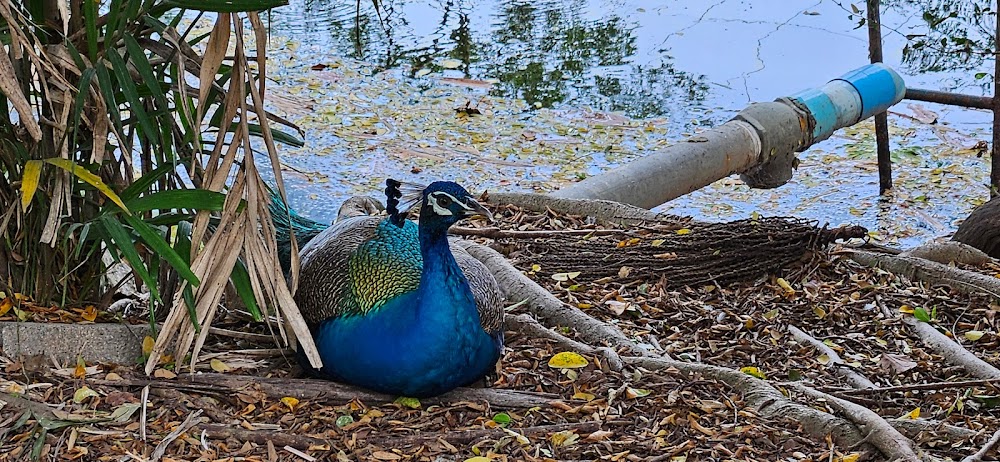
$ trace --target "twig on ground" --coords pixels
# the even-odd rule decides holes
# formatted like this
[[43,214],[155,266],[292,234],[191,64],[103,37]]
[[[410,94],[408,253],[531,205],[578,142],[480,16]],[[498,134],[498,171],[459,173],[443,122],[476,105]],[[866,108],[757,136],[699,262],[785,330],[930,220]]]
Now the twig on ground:
[[987,442],[975,453],[963,459],[962,462],[977,462],[982,461],[985,456],[1000,442],[1000,430],[997,430]]
[[986,385],[1000,385],[1000,379],[984,379],[980,380],[969,380],[949,382],[937,382],[917,384],[913,384],[876,388],[848,390],[840,390],[833,392],[829,394],[846,396],[869,395],[896,392],[902,392],[920,390],[937,390],[955,388],[961,388]]
[[197,419],[203,411],[197,410],[192,413],[176,428],[163,438],[154,450],[150,457],[150,462],[156,462],[164,455],[169,445],[181,435],[197,424]]
[[[504,436],[508,434],[499,428],[459,431],[453,431],[441,433],[431,432],[413,435],[390,435],[368,439],[368,443],[391,447],[398,447],[417,446],[434,442],[442,439],[453,445],[468,446],[484,438]],[[546,425],[520,428],[510,428],[509,430],[527,437],[554,433],[562,431],[575,430],[582,438],[601,429],[603,423],[594,421]]]
[[265,445],[269,442],[279,446],[289,446],[304,449],[314,446],[328,445],[329,441],[319,438],[285,432],[266,430],[251,430],[243,428],[217,424],[200,424],[195,427],[205,431],[208,437],[216,439],[222,439],[233,438],[240,441],[249,441],[258,444]]
[[840,376],[846,380],[852,386],[858,389],[876,388],[876,385],[866,377],[855,371],[846,364],[834,350],[810,335],[793,325],[789,325],[788,330],[793,336],[797,340],[801,343],[808,344],[827,356],[830,359],[828,365],[834,368],[835,374]]

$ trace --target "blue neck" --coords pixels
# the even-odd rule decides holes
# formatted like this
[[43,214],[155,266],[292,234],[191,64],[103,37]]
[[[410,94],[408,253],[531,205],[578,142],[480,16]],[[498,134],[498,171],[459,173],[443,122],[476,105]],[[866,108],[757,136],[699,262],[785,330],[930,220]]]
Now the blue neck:
[[418,233],[421,253],[423,260],[423,268],[421,274],[420,288],[424,290],[434,290],[429,287],[438,285],[449,289],[470,290],[468,283],[456,261],[449,246],[447,236],[447,227],[442,228],[438,223],[421,223]]

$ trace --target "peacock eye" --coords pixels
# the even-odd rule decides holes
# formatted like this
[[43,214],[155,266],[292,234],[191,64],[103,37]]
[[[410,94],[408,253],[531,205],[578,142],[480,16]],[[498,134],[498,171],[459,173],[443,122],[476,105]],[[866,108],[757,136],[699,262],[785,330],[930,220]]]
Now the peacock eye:
[[437,196],[437,204],[442,207],[446,208],[450,207],[453,201],[448,195]]

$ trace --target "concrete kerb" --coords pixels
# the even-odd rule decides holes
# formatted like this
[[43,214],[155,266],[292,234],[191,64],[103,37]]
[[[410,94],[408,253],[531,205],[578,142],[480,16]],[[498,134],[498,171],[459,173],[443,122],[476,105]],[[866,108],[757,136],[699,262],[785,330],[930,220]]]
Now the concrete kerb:
[[71,365],[76,363],[78,357],[83,358],[88,364],[95,363],[135,364],[142,354],[142,339],[150,333],[149,324],[131,325],[112,323],[82,324],[58,323],[17,322],[0,322],[0,349],[11,359],[39,355],[52,358],[64,365]]

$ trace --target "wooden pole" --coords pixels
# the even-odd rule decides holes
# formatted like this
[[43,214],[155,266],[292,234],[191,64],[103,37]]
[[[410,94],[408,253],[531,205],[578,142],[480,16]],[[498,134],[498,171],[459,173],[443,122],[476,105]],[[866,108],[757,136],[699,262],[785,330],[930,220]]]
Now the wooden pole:
[[[889,146],[887,114],[884,112],[874,115],[875,123],[876,140],[880,190],[881,195],[892,189],[892,169]],[[882,40],[880,26],[880,0],[867,0],[867,18],[869,42],[870,63],[879,63],[883,61],[882,46]]]

